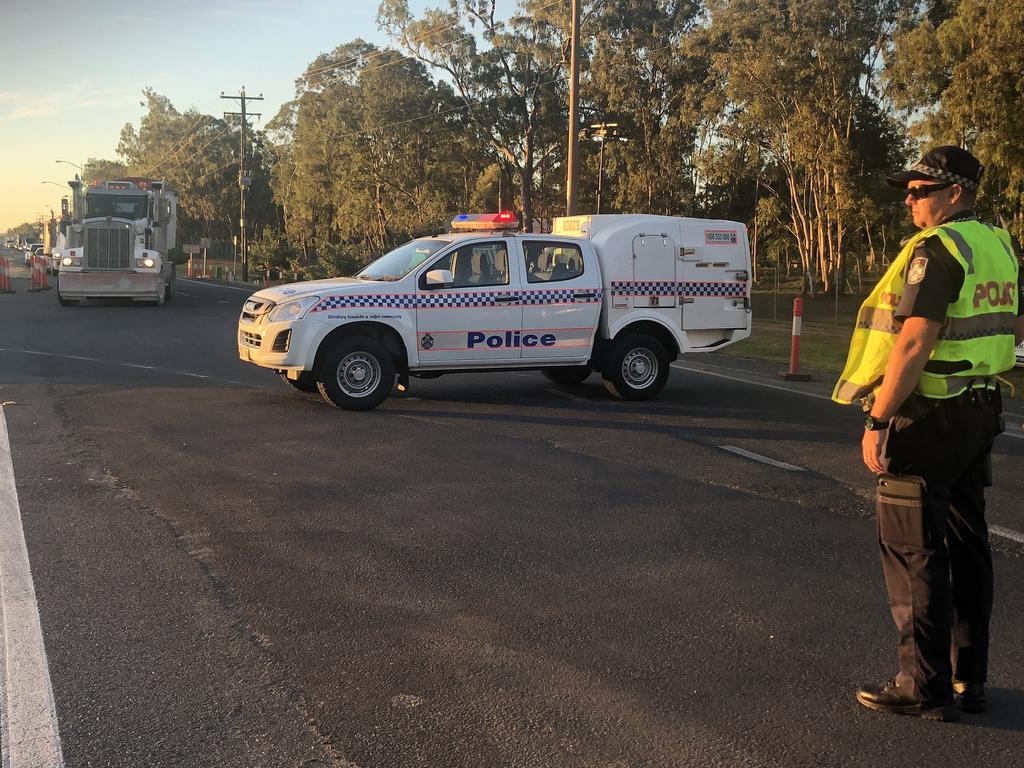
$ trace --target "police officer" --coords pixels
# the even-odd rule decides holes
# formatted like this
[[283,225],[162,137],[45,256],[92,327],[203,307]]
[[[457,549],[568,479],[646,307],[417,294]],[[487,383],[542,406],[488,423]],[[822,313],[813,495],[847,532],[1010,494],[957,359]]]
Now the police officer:
[[931,150],[910,169],[886,178],[889,185],[906,190],[906,200],[919,231],[909,239],[860,309],[845,369],[833,393],[834,401],[864,405],[863,461],[878,477],[877,508],[878,541],[891,610],[898,632],[899,668],[894,680],[860,686],[857,700],[870,709],[941,720],[956,719],[954,704],[966,712],[983,712],[993,588],[992,561],[985,518],[984,487],[990,484],[990,454],[994,437],[1002,430],[1000,392],[995,376],[1015,366],[1014,345],[1024,340],[1019,246],[1005,230],[980,222],[972,211],[984,168],[972,154],[952,145]]

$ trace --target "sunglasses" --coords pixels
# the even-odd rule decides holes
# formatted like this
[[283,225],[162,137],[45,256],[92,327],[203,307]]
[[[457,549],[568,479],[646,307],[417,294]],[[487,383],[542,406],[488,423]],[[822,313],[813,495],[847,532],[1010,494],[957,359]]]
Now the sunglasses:
[[939,184],[922,186],[914,188],[907,188],[907,193],[913,200],[922,200],[926,198],[933,192],[949,188],[955,183],[953,182],[948,182]]

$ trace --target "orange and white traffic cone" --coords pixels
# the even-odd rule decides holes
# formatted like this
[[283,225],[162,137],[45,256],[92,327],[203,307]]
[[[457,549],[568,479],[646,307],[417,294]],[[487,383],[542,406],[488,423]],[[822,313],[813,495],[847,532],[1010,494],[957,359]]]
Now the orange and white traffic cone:
[[0,257],[0,293],[5,294],[14,293],[15,291],[10,286],[9,265],[9,261],[5,258]]

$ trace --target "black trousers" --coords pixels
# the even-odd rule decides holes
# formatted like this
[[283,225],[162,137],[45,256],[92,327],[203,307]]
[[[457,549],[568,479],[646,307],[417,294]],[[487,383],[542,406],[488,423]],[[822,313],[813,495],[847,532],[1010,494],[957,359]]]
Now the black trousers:
[[880,490],[878,498],[878,537],[889,602],[898,633],[900,686],[911,686],[916,696],[941,705],[952,701],[952,679],[970,683],[986,681],[993,592],[992,560],[985,517],[984,489],[989,483],[993,439],[1001,430],[999,393],[971,392],[953,400],[931,401],[913,395],[890,427],[887,446],[889,473],[921,477],[925,483],[920,503],[891,503]]

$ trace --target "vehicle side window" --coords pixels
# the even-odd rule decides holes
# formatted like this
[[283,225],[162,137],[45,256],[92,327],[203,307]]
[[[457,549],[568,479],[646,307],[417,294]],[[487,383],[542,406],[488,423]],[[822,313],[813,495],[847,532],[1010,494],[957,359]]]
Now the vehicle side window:
[[430,267],[431,270],[449,269],[454,277],[453,288],[509,285],[509,271],[507,245],[502,241],[497,242],[475,243],[464,246],[441,258]]
[[524,241],[523,245],[525,256],[527,279],[529,283],[555,282],[573,279],[583,274],[583,262],[582,251],[578,245],[569,243],[556,243],[537,241]]

